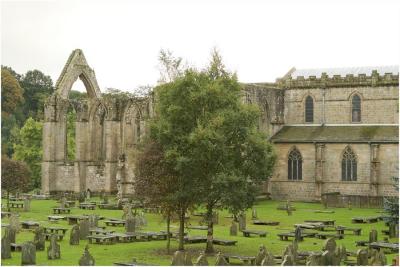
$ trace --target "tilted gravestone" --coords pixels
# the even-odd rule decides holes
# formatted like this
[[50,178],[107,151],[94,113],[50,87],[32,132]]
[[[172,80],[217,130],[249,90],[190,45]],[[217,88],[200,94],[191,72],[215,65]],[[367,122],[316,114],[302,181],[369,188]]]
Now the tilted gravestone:
[[296,242],[300,242],[302,239],[302,232],[301,227],[297,226],[295,230],[295,238]]
[[29,212],[30,210],[30,202],[31,202],[29,198],[30,197],[26,197],[24,200],[24,209],[23,207],[24,212]]
[[79,225],[74,225],[71,230],[70,235],[70,239],[69,244],[72,245],[79,245],[80,237],[80,232]]
[[229,264],[223,256],[221,252],[220,251],[217,255],[216,259],[215,266],[228,266]]
[[256,265],[261,265],[261,264],[263,260],[266,256],[266,247],[264,245],[260,245],[259,248],[259,250],[255,260]]
[[374,229],[370,231],[369,236],[369,243],[376,242],[377,242],[378,238],[378,234],[377,230]]
[[36,246],[30,241],[22,245],[21,256],[21,265],[35,265],[36,263]]
[[95,260],[91,254],[90,254],[88,245],[86,245],[85,248],[84,252],[80,259],[79,260],[79,265],[82,266],[94,266],[95,264]]
[[385,255],[382,250],[379,251],[374,249],[371,252],[371,259],[369,265],[374,266],[383,266],[387,265],[387,260]]
[[247,230],[246,229],[246,214],[244,213],[240,213],[238,217],[239,231]]
[[56,234],[52,234],[50,240],[50,244],[47,250],[47,256],[49,260],[61,259],[59,258],[61,257],[60,250],[60,246],[57,242],[57,236]]
[[34,241],[33,241],[35,245],[36,249],[36,250],[41,251],[45,250],[45,236],[43,227],[37,227],[34,231]]
[[203,252],[200,252],[200,254],[196,261],[194,265],[197,266],[208,266],[209,264],[207,258]]
[[89,226],[89,222],[87,218],[81,220],[79,226],[80,240],[86,240],[89,233],[90,228]]
[[368,264],[368,250],[366,249],[359,249],[357,252],[357,265],[360,266],[367,266]]
[[172,264],[170,265],[175,266],[184,266],[185,264],[185,252],[181,251],[176,251],[173,256],[172,260]]
[[7,259],[11,258],[11,252],[10,227],[6,227],[4,231],[4,235],[1,240],[1,259]]
[[233,236],[237,236],[238,232],[238,226],[236,222],[232,221],[232,223],[230,227],[230,235]]

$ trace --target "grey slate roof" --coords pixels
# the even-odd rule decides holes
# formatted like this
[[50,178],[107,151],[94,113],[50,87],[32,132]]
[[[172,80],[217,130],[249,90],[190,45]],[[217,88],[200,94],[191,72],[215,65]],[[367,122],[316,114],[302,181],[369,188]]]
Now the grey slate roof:
[[330,143],[334,142],[355,143],[375,142],[390,143],[398,143],[399,139],[399,126],[285,126],[270,139],[276,143],[304,143],[321,142]]
[[294,79],[299,76],[306,78],[310,76],[316,76],[316,78],[320,78],[322,73],[325,72],[329,77],[333,77],[333,75],[339,75],[344,78],[347,74],[352,74],[356,76],[360,74],[365,74],[368,76],[370,76],[373,70],[377,70],[380,75],[384,75],[386,73],[391,73],[394,75],[399,75],[399,66],[395,65],[391,66],[380,66],[360,67],[338,68],[331,68],[309,69],[296,69],[289,75]]

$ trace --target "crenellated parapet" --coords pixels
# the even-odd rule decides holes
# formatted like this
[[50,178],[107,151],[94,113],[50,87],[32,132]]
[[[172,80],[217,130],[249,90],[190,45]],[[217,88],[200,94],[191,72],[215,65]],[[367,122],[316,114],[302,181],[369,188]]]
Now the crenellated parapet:
[[356,75],[350,74],[346,74],[345,76],[337,75],[328,76],[326,72],[322,72],[321,77],[311,75],[306,77],[302,76],[298,76],[295,78],[290,77],[292,76],[285,77],[281,79],[277,79],[277,86],[284,89],[301,88],[328,88],[341,87],[339,88],[348,87],[368,87],[391,86],[399,86],[399,75],[391,73],[380,74],[377,70],[373,70],[371,75],[361,74]]

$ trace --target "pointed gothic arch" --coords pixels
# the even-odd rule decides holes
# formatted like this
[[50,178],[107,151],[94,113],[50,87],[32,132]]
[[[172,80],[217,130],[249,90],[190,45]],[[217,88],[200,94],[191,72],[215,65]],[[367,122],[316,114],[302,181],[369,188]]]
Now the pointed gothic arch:
[[342,177],[342,181],[357,181],[357,157],[355,153],[350,146],[346,146],[342,154],[341,161],[341,166],[342,170],[341,171]]
[[295,147],[292,147],[288,155],[288,180],[302,180],[302,163],[303,161],[302,156],[299,150]]

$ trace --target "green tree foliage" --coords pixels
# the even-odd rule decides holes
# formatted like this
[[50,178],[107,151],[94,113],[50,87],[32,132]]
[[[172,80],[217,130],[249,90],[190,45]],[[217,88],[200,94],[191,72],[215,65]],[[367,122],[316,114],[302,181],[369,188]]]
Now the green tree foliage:
[[23,94],[24,92],[16,78],[12,75],[8,69],[2,67],[1,72],[1,97],[2,113],[2,117],[6,117],[15,112],[18,106],[24,102]]
[[36,121],[32,118],[28,118],[21,129],[19,134],[20,142],[14,144],[14,159],[26,162],[28,165],[32,173],[32,186],[39,189],[41,181],[41,164],[43,151],[42,146],[42,134],[43,126],[42,122]]
[[[389,218],[386,220],[390,223],[398,224],[399,222],[399,200],[398,196],[393,196],[391,197],[385,197],[384,200],[384,209],[387,214],[388,212]],[[393,186],[394,186],[396,191],[399,192],[399,179],[398,177],[394,177],[392,178],[393,182]]]
[[76,123],[76,115],[75,111],[71,108],[70,108],[67,113],[67,156],[68,160],[72,161],[75,160],[76,145],[75,140],[76,130],[76,126],[75,121]]
[[7,194],[7,208],[9,211],[9,197],[10,193],[20,192],[24,192],[28,190],[30,182],[31,174],[29,169],[27,165],[23,162],[10,159],[6,156],[3,155],[1,162],[1,184],[2,190],[5,190]]

